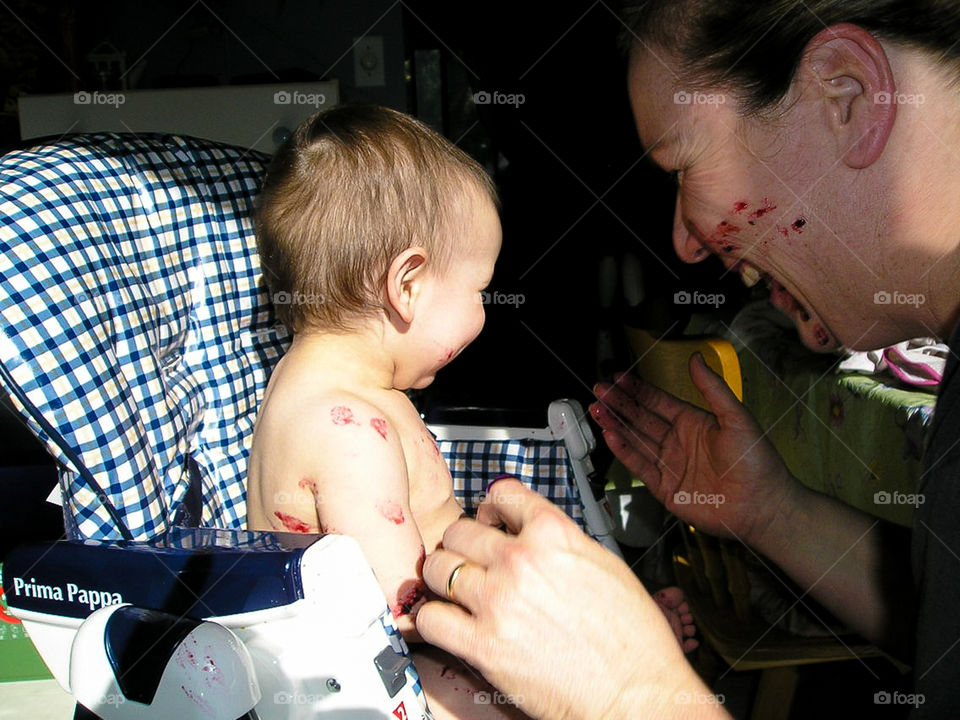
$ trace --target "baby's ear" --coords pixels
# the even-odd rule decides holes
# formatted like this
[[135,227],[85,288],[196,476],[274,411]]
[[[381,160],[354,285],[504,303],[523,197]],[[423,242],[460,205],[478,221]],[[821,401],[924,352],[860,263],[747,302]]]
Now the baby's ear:
[[417,246],[409,248],[398,255],[389,266],[386,281],[386,297],[389,307],[407,324],[412,323],[416,301],[420,293],[422,282],[426,274],[427,261],[428,255],[425,248]]

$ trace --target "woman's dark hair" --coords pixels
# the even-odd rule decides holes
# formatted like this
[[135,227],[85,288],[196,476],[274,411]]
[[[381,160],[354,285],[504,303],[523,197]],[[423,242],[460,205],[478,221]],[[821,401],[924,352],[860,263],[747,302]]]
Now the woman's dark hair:
[[694,89],[721,88],[738,96],[744,114],[760,113],[784,99],[808,42],[831,24],[853,23],[883,39],[926,50],[952,71],[954,78],[960,77],[960,1],[951,0],[626,0],[622,15],[625,26],[620,38],[621,49],[628,54],[636,45],[658,47],[676,55],[680,62],[680,79]]

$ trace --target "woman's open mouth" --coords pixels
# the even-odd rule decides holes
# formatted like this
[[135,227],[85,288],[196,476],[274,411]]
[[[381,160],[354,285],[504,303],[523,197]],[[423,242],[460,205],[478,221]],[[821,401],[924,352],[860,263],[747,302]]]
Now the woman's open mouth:
[[755,266],[745,261],[739,261],[736,266],[746,287],[753,287],[761,280],[765,280],[770,291],[770,303],[794,321],[801,339],[807,347],[819,352],[830,352],[841,345],[822,321],[802,303],[781,283]]

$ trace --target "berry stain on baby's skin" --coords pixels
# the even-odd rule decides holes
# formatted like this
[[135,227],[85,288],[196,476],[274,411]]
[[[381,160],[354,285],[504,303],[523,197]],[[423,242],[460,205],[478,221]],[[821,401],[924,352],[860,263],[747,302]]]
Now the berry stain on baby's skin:
[[402,509],[398,503],[392,501],[378,504],[377,508],[383,517],[397,525],[403,524],[405,521],[404,515]]
[[291,532],[302,533],[310,533],[317,532],[310,525],[295,517],[275,510],[274,515],[281,522],[285,529]]
[[375,417],[370,420],[370,424],[383,439],[387,440],[387,424],[384,419]]
[[333,424],[343,426],[352,424],[357,425],[361,425],[355,418],[351,409],[346,406],[334,406],[330,412]]
[[395,617],[400,617],[409,614],[425,594],[424,585],[420,579],[406,581],[400,586],[396,603],[391,607],[391,611]]

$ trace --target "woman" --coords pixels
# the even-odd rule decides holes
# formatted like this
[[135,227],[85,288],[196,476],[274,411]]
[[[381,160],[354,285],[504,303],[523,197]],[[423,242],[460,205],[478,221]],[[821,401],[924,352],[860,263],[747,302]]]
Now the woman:
[[[811,0],[800,2],[655,0],[625,13],[630,52],[629,89],[638,131],[649,156],[678,180],[673,246],[688,263],[716,255],[750,285],[765,277],[771,286],[771,302],[794,319],[801,338],[813,350],[876,348],[921,335],[949,338],[955,352],[960,342],[954,332],[960,310],[960,122],[960,4],[943,0]],[[877,644],[913,661],[916,690],[925,699],[917,715],[941,718],[960,706],[960,522],[960,489],[954,480],[960,472],[960,384],[952,357],[943,381],[927,457],[910,558],[896,529],[799,484],[735,398],[699,359],[691,362],[690,373],[715,412],[707,415],[629,377],[596,389],[599,402],[590,408],[610,448],[676,515],[710,533],[741,539],[770,558],[841,619]],[[458,603],[430,603],[421,610],[417,626],[425,638],[463,657],[534,716],[548,718],[657,717],[724,716],[717,705],[690,702],[691,693],[708,694],[655,618],[653,604],[624,565],[605,555],[542,500],[507,481],[495,487],[477,522],[457,522],[423,568],[429,585]],[[671,502],[677,491],[723,492],[728,501],[718,509]],[[895,306],[876,302],[878,294],[896,292],[924,297],[924,303]],[[509,535],[491,528],[504,522]]]

